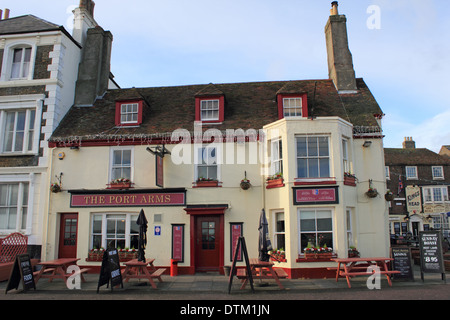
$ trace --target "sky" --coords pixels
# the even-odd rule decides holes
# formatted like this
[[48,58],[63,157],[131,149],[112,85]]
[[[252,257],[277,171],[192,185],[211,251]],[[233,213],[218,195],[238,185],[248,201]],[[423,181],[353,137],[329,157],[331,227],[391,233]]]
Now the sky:
[[[290,80],[328,79],[328,72],[324,28],[330,14],[331,0],[189,0],[128,0],[95,0],[95,18],[99,25],[114,34],[111,70],[121,88],[170,86],[195,84]],[[338,13],[346,15],[349,45],[357,78],[363,78],[383,111],[384,148],[401,148],[404,137],[412,137],[417,147],[439,152],[442,145],[450,145],[450,82],[446,81],[450,72],[450,0],[340,0]],[[10,17],[31,14],[64,27],[71,32],[72,10],[79,4],[79,0],[1,0],[0,9],[11,9]]]

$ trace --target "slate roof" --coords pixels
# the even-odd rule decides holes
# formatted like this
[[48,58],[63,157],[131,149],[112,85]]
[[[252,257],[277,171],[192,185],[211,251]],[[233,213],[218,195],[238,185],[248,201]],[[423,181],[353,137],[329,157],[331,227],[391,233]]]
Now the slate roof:
[[408,149],[400,148],[384,148],[385,158],[385,162],[386,166],[405,166],[412,165],[410,166],[431,165],[450,165],[450,159],[442,156],[428,149],[424,148],[412,148]]
[[66,35],[76,44],[80,46],[65,29],[63,26],[60,26],[37,17],[33,15],[24,15],[22,16],[14,17],[6,19],[0,20],[0,35],[22,34],[27,33],[38,32],[61,31]]
[[[77,139],[86,141],[125,136],[149,136],[170,133],[176,129],[182,128],[192,132],[195,119],[195,97],[207,94],[223,94],[225,98],[225,113],[223,123],[203,127],[222,129],[261,129],[265,125],[278,120],[277,93],[308,93],[308,108],[309,116],[315,117],[328,116],[338,116],[358,126],[372,127],[380,130],[374,114],[382,114],[381,109],[363,80],[357,78],[358,92],[354,94],[339,95],[331,79],[318,80],[279,81],[195,85],[122,89],[108,90],[102,98],[96,101],[93,107],[72,107],[53,134],[50,141],[55,142],[67,143]],[[147,107],[142,124],[138,127],[115,127],[115,102],[119,100],[133,99],[141,96],[146,101]]]

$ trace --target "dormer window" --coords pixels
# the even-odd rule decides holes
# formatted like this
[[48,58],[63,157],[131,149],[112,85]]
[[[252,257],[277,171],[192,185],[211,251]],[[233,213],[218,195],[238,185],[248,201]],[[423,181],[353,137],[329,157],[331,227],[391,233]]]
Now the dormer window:
[[223,95],[219,96],[208,96],[196,97],[196,121],[200,121],[204,123],[220,123],[224,121],[224,108],[225,100]]
[[306,93],[304,94],[278,94],[278,111],[279,119],[285,118],[298,117],[308,117],[307,101],[307,97]]
[[142,124],[143,106],[143,100],[131,100],[127,101],[116,101],[116,126],[136,126]]

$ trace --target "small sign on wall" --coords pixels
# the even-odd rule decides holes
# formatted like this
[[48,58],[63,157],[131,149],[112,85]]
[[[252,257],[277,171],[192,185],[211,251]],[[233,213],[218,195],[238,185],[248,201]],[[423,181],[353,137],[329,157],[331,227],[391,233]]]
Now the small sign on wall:
[[155,226],[154,229],[154,235],[156,236],[160,236],[161,234],[161,226]]
[[294,205],[299,205],[322,204],[339,204],[338,191],[338,187],[334,186],[328,187],[303,187],[293,188],[294,195],[293,197]]

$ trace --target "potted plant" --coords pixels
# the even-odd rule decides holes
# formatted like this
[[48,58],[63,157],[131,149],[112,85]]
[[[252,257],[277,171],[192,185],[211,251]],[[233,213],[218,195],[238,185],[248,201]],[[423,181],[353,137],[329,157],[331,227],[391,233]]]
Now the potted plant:
[[60,192],[61,190],[61,186],[57,183],[52,183],[50,187],[51,192],[56,193]]
[[366,193],[366,195],[370,198],[375,198],[378,194],[378,192],[376,188],[370,187],[369,188]]
[[304,249],[304,253],[305,259],[316,259],[317,253],[317,251],[315,247],[309,243],[308,242],[308,246],[305,248]]
[[266,179],[267,185],[266,187],[267,189],[279,187],[283,187],[285,184],[284,185],[284,180],[282,174],[280,172],[270,176]]
[[251,187],[250,180],[249,180],[245,178],[246,179],[241,180],[240,185],[241,189],[243,190],[247,190]]
[[393,201],[394,199],[394,194],[388,189],[386,192],[385,196],[385,200],[388,201]]
[[127,178],[120,178],[113,180],[109,183],[108,188],[109,189],[126,189],[131,188],[132,184],[132,182]]

